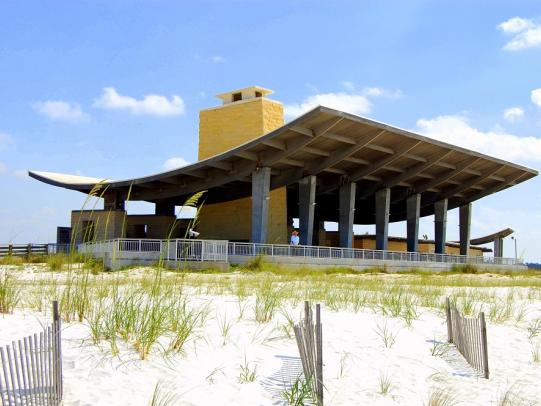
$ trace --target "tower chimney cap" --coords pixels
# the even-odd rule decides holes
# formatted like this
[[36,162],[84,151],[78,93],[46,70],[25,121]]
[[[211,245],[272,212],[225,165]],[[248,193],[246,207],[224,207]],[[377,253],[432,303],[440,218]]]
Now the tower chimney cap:
[[273,91],[259,86],[253,86],[220,94],[215,95],[217,98],[221,99],[224,105],[244,100],[252,99],[260,97],[265,97],[273,93]]

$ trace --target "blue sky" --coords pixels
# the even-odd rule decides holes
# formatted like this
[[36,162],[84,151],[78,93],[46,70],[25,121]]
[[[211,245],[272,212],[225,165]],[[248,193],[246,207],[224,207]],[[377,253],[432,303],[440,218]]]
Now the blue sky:
[[[537,168],[541,168],[541,89],[541,34],[541,3],[537,1],[335,1],[331,2],[277,1],[211,1],[183,2],[161,1],[1,1],[0,8],[0,242],[54,241],[56,225],[69,225],[69,211],[82,205],[84,195],[45,185],[25,176],[24,170],[36,169],[118,179],[161,171],[167,162],[196,161],[198,110],[219,104],[214,94],[255,84],[275,90],[274,98],[283,102],[290,118],[319,102]],[[472,236],[479,236],[509,226],[516,229],[519,254],[531,261],[541,261],[541,182],[538,178],[474,203]],[[458,239],[457,212],[449,213],[448,239]],[[433,217],[421,221],[421,234],[433,235]],[[392,234],[405,234],[405,224],[392,224]],[[149,211],[149,206],[131,204],[129,212]],[[507,256],[515,255],[510,239],[504,249]],[[373,227],[357,227],[357,232],[373,231]]]

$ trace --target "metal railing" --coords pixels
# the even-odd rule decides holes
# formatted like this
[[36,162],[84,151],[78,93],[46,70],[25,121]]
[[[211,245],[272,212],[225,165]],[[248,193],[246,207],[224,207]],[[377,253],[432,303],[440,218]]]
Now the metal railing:
[[126,238],[85,243],[78,246],[79,253],[97,254],[130,252],[149,255],[156,254],[156,259],[202,261],[227,261],[229,256],[253,256],[288,257],[301,257],[331,259],[337,260],[337,263],[343,260],[376,261],[394,261],[409,262],[459,264],[492,265],[506,265],[511,266],[523,263],[513,258],[499,258],[479,256],[469,256],[444,254],[405,252],[317,246],[299,246],[285,245],[229,242],[224,240],[201,240],[179,239],[168,240],[150,239],[130,239]]
[[274,257],[278,256],[291,257],[304,257],[338,259],[371,260],[417,262],[431,262],[455,264],[504,265],[511,265],[522,264],[522,260],[516,260],[513,258],[499,258],[479,256],[471,256],[444,254],[389,251],[333,247],[311,246],[302,246],[267,244],[245,243],[229,242],[229,255],[238,256],[256,256],[261,255]]
[[228,242],[220,240],[200,240],[178,239],[167,240],[151,239],[115,239],[111,240],[83,243],[78,246],[78,252],[85,254],[98,255],[109,253],[137,253],[146,254],[155,259],[171,260],[176,261],[180,260],[189,261],[228,261]]

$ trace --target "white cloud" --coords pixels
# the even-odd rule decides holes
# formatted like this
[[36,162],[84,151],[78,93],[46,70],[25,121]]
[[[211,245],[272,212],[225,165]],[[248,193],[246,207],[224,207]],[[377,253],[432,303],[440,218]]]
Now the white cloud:
[[363,89],[363,94],[370,97],[379,97],[398,98],[402,96],[402,92],[399,90],[390,90],[382,88],[376,87],[370,87]]
[[168,159],[163,163],[162,168],[167,171],[167,170],[171,170],[179,168],[190,164],[191,163],[181,157],[173,157]]
[[33,107],[36,112],[49,118],[56,121],[79,122],[83,122],[88,120],[89,116],[83,112],[78,104],[59,100],[49,100],[47,101],[34,103]]
[[502,49],[509,51],[516,51],[541,46],[541,24],[538,24],[531,20],[518,17],[514,17],[498,25],[498,28],[505,33],[512,36],[509,42],[508,41]]
[[531,20],[518,17],[514,17],[498,25],[499,29],[506,33],[517,33],[533,27],[535,26]]
[[180,96],[174,95],[169,99],[165,96],[152,94],[145,95],[143,99],[139,100],[129,96],[120,95],[113,87],[105,87],[100,97],[95,100],[93,106],[99,108],[115,110],[127,110],[134,114],[142,114],[160,116],[173,116],[185,114],[185,107],[184,102]]
[[224,57],[217,55],[210,57],[210,61],[213,63],[225,63],[226,61],[226,59]]
[[402,96],[401,90],[390,90],[378,87],[367,87],[360,89],[352,82],[348,81],[344,81],[339,84],[346,90],[341,92],[319,93],[315,87],[314,90],[315,94],[308,97],[298,103],[285,104],[285,116],[288,118],[294,118],[320,105],[358,115],[363,115],[371,112],[372,108],[371,98],[388,98],[395,99]]
[[0,162],[0,174],[2,174],[6,172],[7,172],[7,167],[4,163]]
[[485,132],[481,131],[473,127],[469,124],[468,119],[462,116],[452,115],[447,116],[441,116],[431,119],[421,119],[417,121],[417,130],[429,137],[476,151],[511,161],[534,162],[541,162],[541,138],[537,138],[532,136],[526,137],[521,137],[507,133],[501,129]]
[[541,88],[539,88],[531,91],[531,99],[533,103],[540,107],[541,107]]
[[504,119],[510,122],[514,122],[520,120],[524,115],[524,110],[520,107],[513,107],[505,109],[503,115]]
[[299,116],[304,113],[318,106],[319,105],[331,108],[348,112],[353,114],[360,115],[368,113],[371,111],[371,103],[368,98],[360,94],[339,92],[337,93],[330,93],[318,94],[307,97],[302,102],[285,105],[285,115],[290,118]]

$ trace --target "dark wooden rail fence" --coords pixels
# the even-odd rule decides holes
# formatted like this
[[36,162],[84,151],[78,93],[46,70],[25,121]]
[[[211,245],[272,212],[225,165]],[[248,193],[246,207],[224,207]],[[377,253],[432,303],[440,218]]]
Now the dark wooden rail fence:
[[448,342],[455,344],[457,348],[469,364],[482,374],[487,380],[489,377],[488,354],[487,341],[487,333],[484,313],[482,311],[478,318],[469,318],[464,316],[450,303],[450,299],[446,297],[446,313],[448,337]]
[[70,244],[55,244],[51,243],[47,244],[30,244],[0,244],[0,257],[13,256],[45,255],[51,254],[62,253],[70,253]]
[[9,345],[0,348],[0,402],[2,406],[34,405],[55,406],[61,404],[63,391],[62,371],[61,332],[61,323],[58,310],[58,301],[53,301],[53,321],[52,325],[45,327],[43,331],[13,342]]
[[294,330],[305,377],[311,384],[314,395],[316,396],[317,406],[323,406],[323,380],[322,341],[322,332],[320,304],[316,304],[316,321],[314,325],[313,318],[312,308],[308,300],[305,303],[305,314],[304,319],[294,326]]
[[0,257],[5,256],[19,256],[35,254],[39,255],[43,255],[48,254],[48,244],[2,244],[0,247]]

